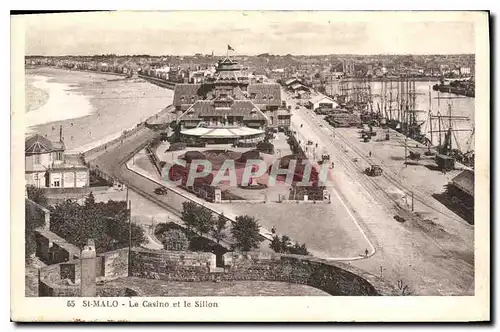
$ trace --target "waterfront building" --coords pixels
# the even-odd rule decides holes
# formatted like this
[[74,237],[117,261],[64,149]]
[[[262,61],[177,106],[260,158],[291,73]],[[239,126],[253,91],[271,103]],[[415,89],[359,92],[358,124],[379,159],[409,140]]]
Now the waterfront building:
[[285,87],[289,89],[291,89],[292,86],[296,84],[301,84],[301,81],[299,79],[295,78],[291,78],[287,80],[284,83]]
[[38,134],[37,134],[26,139],[25,144],[25,179],[27,185],[33,185],[39,188],[83,188],[89,186],[89,171],[87,167],[78,163],[73,163],[66,159],[64,142],[60,139],[59,141],[52,141]]
[[237,144],[250,146],[256,144],[264,139],[266,128],[271,127],[288,127],[290,123],[290,113],[282,103],[280,85],[275,83],[253,83],[249,76],[237,62],[229,58],[219,61],[213,76],[206,76],[202,83],[184,84],[176,84],[174,92],[174,105],[178,114],[177,123],[177,128],[181,141],[190,142],[201,142],[209,144]]
[[473,222],[474,202],[474,171],[466,169],[456,176],[452,178],[450,182],[448,183],[446,192],[451,201],[458,205],[460,208],[461,212],[466,214],[468,220]]
[[307,102],[307,105],[309,109],[315,110],[319,109],[319,108],[332,110],[338,107],[338,104],[331,98],[327,96],[323,95],[320,95],[313,98]]

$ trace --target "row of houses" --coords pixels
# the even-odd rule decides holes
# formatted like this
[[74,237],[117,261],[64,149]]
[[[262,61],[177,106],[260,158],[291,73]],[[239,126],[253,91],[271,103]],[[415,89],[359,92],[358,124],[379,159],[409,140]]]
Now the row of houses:
[[[198,65],[196,66],[188,66],[186,69],[185,66],[164,66],[159,68],[149,67],[140,68],[139,73],[142,75],[153,77],[171,82],[180,83],[198,84],[212,82],[215,80],[216,66],[207,66],[205,67]],[[240,77],[236,78],[241,82],[246,81],[250,83],[265,83],[269,81],[268,77],[263,74],[257,74],[248,69],[241,72]]]
[[297,78],[291,78],[281,83],[289,91],[293,93],[293,97],[295,98],[302,99],[309,99],[311,95],[311,88],[305,85],[302,80],[301,80]]
[[45,66],[75,70],[94,71],[98,72],[109,73],[122,74],[128,76],[132,76],[137,69],[136,65],[132,63],[123,64],[119,64],[115,62],[91,61],[83,61],[63,59],[56,60],[52,59],[43,58],[39,59],[26,59],[25,62],[26,65],[37,66]]

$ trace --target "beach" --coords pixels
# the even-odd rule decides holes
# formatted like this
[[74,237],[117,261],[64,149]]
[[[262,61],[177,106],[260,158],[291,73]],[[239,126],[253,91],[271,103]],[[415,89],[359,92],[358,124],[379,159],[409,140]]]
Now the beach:
[[39,88],[38,82],[41,80],[45,80],[45,77],[41,76],[31,75],[26,77],[26,90],[25,88],[26,98],[25,111],[28,112],[36,110],[43,106],[47,101],[49,97],[49,93],[44,90],[43,88]]
[[37,133],[54,140],[59,140],[59,127],[62,126],[64,142],[68,153],[77,153],[96,144],[94,142],[103,142],[119,136],[124,130],[131,129],[148,118],[172,103],[173,91],[156,86],[141,79],[130,79],[114,75],[49,68],[26,69],[26,106],[25,121],[26,135]]

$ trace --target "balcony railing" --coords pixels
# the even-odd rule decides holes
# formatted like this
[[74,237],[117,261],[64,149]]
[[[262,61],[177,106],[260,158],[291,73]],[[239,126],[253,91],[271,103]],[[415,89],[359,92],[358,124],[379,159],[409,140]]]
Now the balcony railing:
[[208,124],[198,127],[211,128],[215,128],[234,129],[239,128],[243,126],[243,124],[231,124],[215,123],[211,123],[213,124]]

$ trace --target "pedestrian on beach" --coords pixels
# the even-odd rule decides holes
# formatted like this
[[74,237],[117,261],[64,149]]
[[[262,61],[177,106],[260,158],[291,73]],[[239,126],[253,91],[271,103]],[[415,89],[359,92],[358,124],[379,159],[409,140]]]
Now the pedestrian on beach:
[[371,150],[369,153],[369,157],[371,158],[372,154]]
[[365,249],[365,257],[369,256],[368,255],[368,249]]

